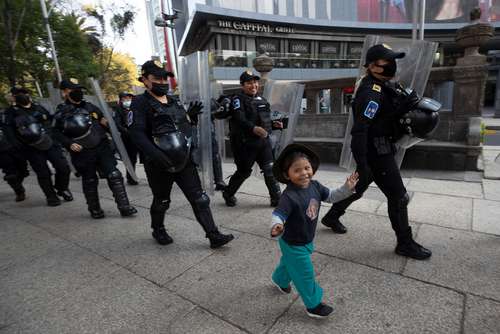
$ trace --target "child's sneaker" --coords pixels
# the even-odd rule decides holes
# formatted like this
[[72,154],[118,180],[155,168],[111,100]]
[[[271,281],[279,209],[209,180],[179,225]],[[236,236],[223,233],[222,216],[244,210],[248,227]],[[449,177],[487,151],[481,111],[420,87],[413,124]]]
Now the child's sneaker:
[[291,288],[290,284],[287,288],[284,288],[280,287],[277,283],[276,284],[272,278],[271,279],[271,283],[272,281],[273,285],[277,287],[281,293],[286,294],[292,293],[291,292]]
[[309,316],[313,318],[325,318],[329,316],[333,311],[333,308],[325,304],[321,303],[319,305],[314,308],[310,309],[306,309]]

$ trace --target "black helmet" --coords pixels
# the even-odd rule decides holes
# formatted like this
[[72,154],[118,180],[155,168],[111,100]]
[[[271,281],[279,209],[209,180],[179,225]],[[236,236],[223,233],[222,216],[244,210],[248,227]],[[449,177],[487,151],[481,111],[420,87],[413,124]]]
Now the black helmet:
[[437,127],[439,120],[439,111],[441,107],[441,103],[429,98],[422,98],[416,105],[414,109],[404,114],[400,119],[400,124],[402,127],[404,132],[410,135],[423,139],[430,135]]
[[190,158],[191,144],[191,139],[186,137],[182,132],[176,131],[172,131],[174,132],[169,132],[153,137],[154,142],[159,149],[164,153],[164,157],[166,161],[168,161],[169,166],[168,171],[172,173],[178,172],[184,168],[188,162]]

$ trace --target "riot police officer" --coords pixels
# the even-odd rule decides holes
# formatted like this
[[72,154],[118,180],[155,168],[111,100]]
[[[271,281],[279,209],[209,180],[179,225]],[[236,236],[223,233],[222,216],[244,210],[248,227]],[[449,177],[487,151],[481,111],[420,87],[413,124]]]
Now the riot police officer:
[[[32,101],[27,90],[23,88],[14,88],[12,91],[16,104],[11,107],[10,116],[12,120],[10,123],[16,137],[20,143],[21,152],[27,159],[37,175],[38,181],[41,188],[46,196],[48,206],[55,206],[60,205],[59,195],[66,201],[72,201],[73,197],[68,188],[70,171],[68,164],[62,153],[61,148],[52,138],[52,115],[43,107],[37,104]],[[47,160],[51,163],[55,170],[55,182],[53,183],[51,177],[51,172],[47,164]]]
[[[122,140],[133,168],[135,169],[138,158],[139,151],[135,145],[130,139],[128,132],[128,127],[130,120],[132,116],[132,112],[130,108],[134,95],[130,93],[124,92],[119,93],[119,98],[118,105],[114,113],[114,119],[118,129],[120,131]],[[127,183],[130,185],[136,185],[138,184],[127,171],[126,175]]]
[[169,90],[168,77],[174,75],[165,70],[158,61],[147,61],[142,65],[140,81],[145,85],[146,91],[142,94],[135,97],[132,103],[133,118],[130,123],[129,128],[130,137],[143,154],[145,160],[144,165],[148,181],[153,194],[153,200],[150,208],[152,236],[159,244],[164,245],[172,243],[172,239],[165,230],[164,221],[165,215],[170,203],[170,195],[173,183],[177,183],[187,198],[199,223],[202,227],[213,249],[220,247],[234,239],[233,235],[220,233],[213,219],[208,195],[202,190],[201,183],[196,167],[192,160],[192,144],[193,131],[192,126],[197,120],[197,116],[202,107],[200,103],[192,104],[188,110],[189,120],[182,104],[176,97],[167,95]]
[[404,57],[405,53],[392,51],[388,45],[379,44],[371,47],[367,52],[365,65],[367,73],[358,84],[353,103],[353,114],[354,122],[351,132],[352,137],[351,150],[357,165],[357,169],[360,179],[356,187],[356,193],[347,199],[333,204],[331,209],[322,220],[323,224],[332,228],[334,232],[345,233],[346,229],[339,220],[349,205],[361,197],[373,180],[387,198],[389,219],[397,238],[397,245],[394,251],[400,255],[420,260],[431,257],[431,251],[418,244],[413,240],[411,227],[409,226],[407,206],[409,202],[409,196],[404,186],[397,163],[394,158],[395,149],[394,142],[398,135],[396,124],[404,111],[397,107],[395,96],[389,82],[395,75],[397,68],[396,59]]
[[121,216],[126,217],[137,213],[136,209],[130,205],[121,173],[116,167],[117,163],[112,151],[111,144],[106,134],[107,122],[99,108],[83,99],[83,87],[76,83],[69,80],[63,80],[60,85],[66,99],[64,103],[58,105],[55,117],[54,132],[60,143],[69,150],[72,162],[77,171],[81,174],[83,190],[91,217],[95,219],[104,218],[104,213],[100,205],[98,194],[98,173],[106,178],[114,197]]
[[0,110],[0,167],[4,175],[4,180],[9,184],[16,194],[15,201],[17,202],[26,200],[25,188],[22,186],[23,179],[29,175],[27,169],[27,160],[21,155],[20,148],[15,146],[16,140],[12,134],[8,125],[6,110]]
[[242,184],[251,175],[253,163],[257,162],[263,174],[265,182],[269,192],[271,206],[277,206],[281,194],[279,185],[272,172],[272,167],[274,159],[272,151],[271,141],[269,137],[270,132],[275,128],[282,128],[282,122],[271,122],[271,116],[270,105],[264,98],[258,95],[259,81],[260,77],[254,74],[250,71],[244,71],[240,77],[240,83],[242,90],[232,98],[232,106],[231,117],[229,122],[230,128],[230,141],[235,163],[237,167],[236,171],[231,177],[228,185],[223,192],[223,197],[227,206],[231,207],[236,205],[237,201],[235,194]]

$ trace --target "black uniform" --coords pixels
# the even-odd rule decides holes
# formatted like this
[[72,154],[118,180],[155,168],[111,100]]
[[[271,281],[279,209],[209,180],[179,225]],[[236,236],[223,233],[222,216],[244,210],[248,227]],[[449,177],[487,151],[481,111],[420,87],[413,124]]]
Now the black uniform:
[[[70,170],[67,160],[63,157],[61,146],[52,139],[52,116],[43,106],[33,103],[28,107],[23,107],[19,105],[11,107],[11,126],[22,147],[21,152],[28,161],[37,175],[38,181],[41,188],[46,196],[49,205],[58,205],[60,201],[57,196],[58,194],[62,196],[69,202],[73,199],[68,189],[69,183]],[[55,170],[55,182],[53,183],[51,177],[51,172],[47,164],[49,160]],[[38,136],[38,130],[42,134],[39,140],[33,141],[33,135]],[[35,131],[30,130],[34,127]]]
[[254,127],[258,126],[263,128],[270,134],[272,130],[272,123],[269,103],[262,96],[249,96],[241,92],[233,97],[232,102],[232,112],[230,120],[230,141],[234,159],[237,169],[230,179],[229,183],[223,194],[227,204],[229,198],[233,197],[242,184],[251,174],[253,165],[256,161],[264,176],[265,182],[271,198],[271,205],[277,205],[281,193],[279,185],[272,173],[272,167],[274,159],[272,151],[271,141],[269,137],[262,138],[253,133]]
[[368,74],[361,82],[358,88],[353,102],[354,124],[351,131],[352,138],[351,143],[351,149],[356,163],[360,179],[356,187],[356,193],[345,200],[335,203],[325,217],[324,222],[330,219],[337,219],[344,214],[348,206],[357,199],[361,198],[370,183],[374,181],[387,198],[389,217],[399,242],[404,242],[412,238],[408,220],[407,204],[410,200],[402,180],[398,166],[394,158],[395,148],[393,143],[397,140],[399,135],[396,127],[397,121],[401,115],[395,105],[395,98],[393,91],[382,82]]
[[[98,173],[106,177],[118,208],[122,216],[129,216],[137,212],[129,203],[121,172],[116,167],[117,163],[112,150],[110,142],[106,134],[106,130],[100,123],[103,115],[100,109],[91,103],[83,101],[76,105],[67,101],[58,106],[55,116],[54,135],[70,153],[73,165],[82,178],[82,186],[89,210],[93,218],[103,218],[104,214],[100,206],[98,194]],[[69,148],[75,142],[83,147],[79,153],[74,151]]]
[[214,120],[212,120],[211,125],[212,149],[212,156],[213,162],[212,166],[213,168],[214,182],[216,186],[215,190],[223,190],[226,188],[226,184],[224,183],[223,176],[222,163],[222,159],[220,155],[219,150],[216,133],[215,132],[215,127]]
[[147,92],[134,98],[131,107],[133,114],[133,120],[129,126],[129,133],[132,140],[143,154],[146,175],[153,194],[153,201],[150,209],[153,237],[161,244],[167,244],[173,241],[165,232],[164,223],[165,212],[169,209],[171,188],[174,182],[178,184],[191,205],[197,220],[202,227],[210,241],[212,247],[218,247],[233,239],[232,235],[224,235],[219,232],[214,222],[209,204],[209,198],[202,188],[197,170],[191,159],[190,145],[192,136],[192,127],[187,118],[185,109],[177,98],[169,96],[167,104],[163,104]]
[[16,194],[16,201],[21,201],[25,199],[25,190],[22,184],[23,181],[29,174],[27,167],[27,161],[21,153],[21,148],[20,144],[13,134],[8,125],[7,114],[5,110],[0,110],[0,167],[4,175],[4,180],[9,184]]
[[[134,171],[138,160],[139,151],[135,145],[130,138],[128,131],[129,122],[131,121],[132,111],[128,108],[119,105],[114,112],[114,119],[118,129],[121,133],[121,137],[129,158],[134,169]],[[126,177],[129,184],[138,184],[127,171]]]

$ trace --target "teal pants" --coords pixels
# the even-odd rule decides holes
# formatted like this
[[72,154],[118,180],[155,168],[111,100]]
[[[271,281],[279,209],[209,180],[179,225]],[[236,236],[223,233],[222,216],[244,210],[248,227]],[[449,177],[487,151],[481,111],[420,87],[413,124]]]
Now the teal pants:
[[314,268],[311,259],[311,255],[315,247],[312,242],[303,246],[296,246],[290,245],[280,237],[279,244],[282,254],[280,261],[272,276],[273,281],[281,287],[286,288],[292,282],[307,308],[310,309],[316,307],[322,301],[323,291],[315,280]]

